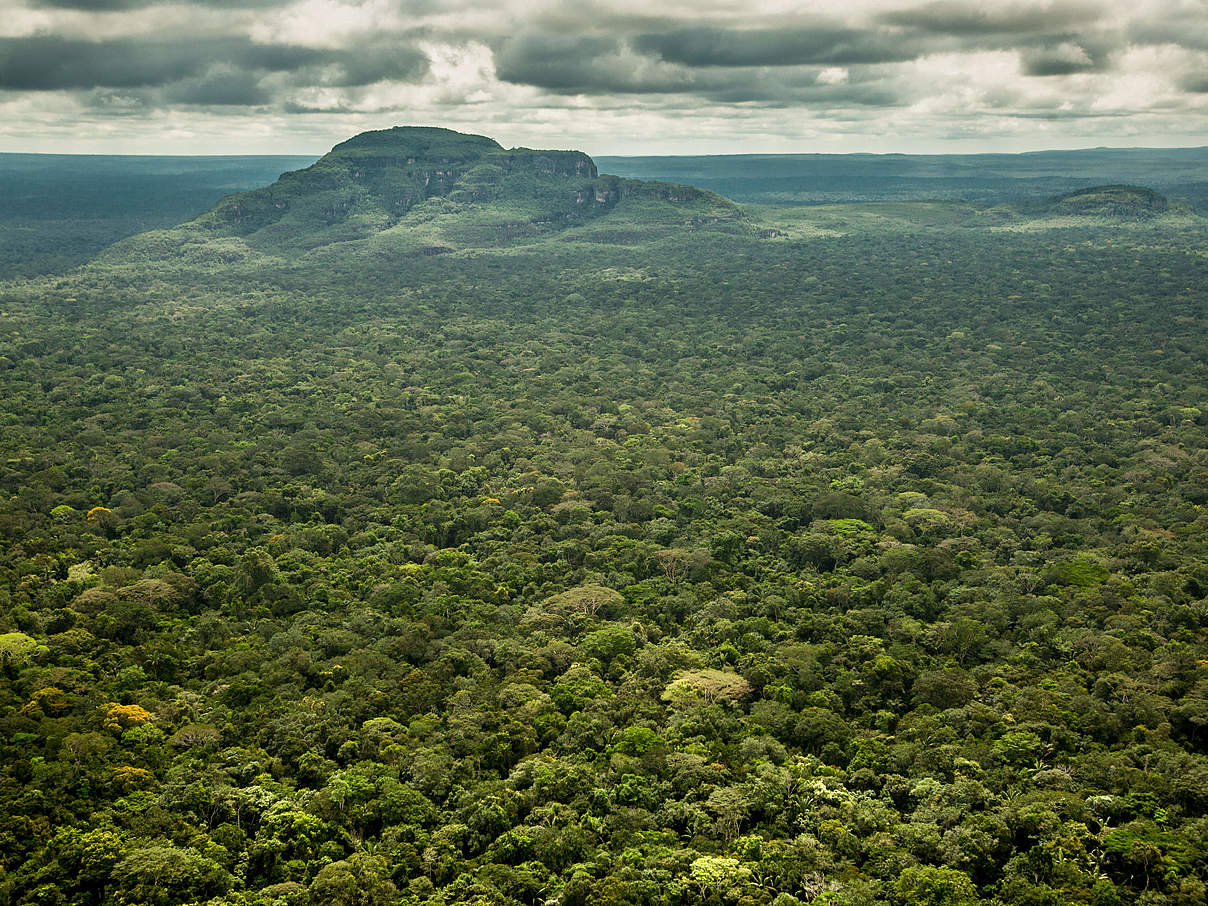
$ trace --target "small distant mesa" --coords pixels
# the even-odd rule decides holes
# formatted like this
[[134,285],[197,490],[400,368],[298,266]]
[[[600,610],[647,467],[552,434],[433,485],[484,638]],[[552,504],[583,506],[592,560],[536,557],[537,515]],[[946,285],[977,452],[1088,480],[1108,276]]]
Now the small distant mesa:
[[1056,214],[1121,218],[1146,218],[1166,211],[1169,206],[1167,198],[1159,193],[1146,187],[1127,185],[1109,185],[1081,189],[1053,198],[1049,204],[1049,210]]

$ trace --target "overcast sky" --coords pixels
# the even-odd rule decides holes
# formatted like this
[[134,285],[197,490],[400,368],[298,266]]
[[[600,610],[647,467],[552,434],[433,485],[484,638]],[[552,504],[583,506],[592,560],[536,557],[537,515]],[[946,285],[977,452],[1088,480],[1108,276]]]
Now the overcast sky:
[[320,153],[353,133],[400,124],[438,125],[488,134],[507,146],[578,148],[597,154],[853,151],[968,151],[1087,147],[1208,145],[1208,0],[697,0],[245,0],[0,0],[0,150],[117,153]]

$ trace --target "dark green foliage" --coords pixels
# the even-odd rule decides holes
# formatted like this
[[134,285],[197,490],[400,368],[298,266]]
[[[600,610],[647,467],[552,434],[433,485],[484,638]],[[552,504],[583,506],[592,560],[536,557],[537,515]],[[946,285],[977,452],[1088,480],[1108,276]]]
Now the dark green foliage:
[[313,158],[285,157],[134,157],[0,154],[0,272],[8,278],[63,271],[80,265],[111,243],[138,232],[172,226],[205,211],[226,194],[261,186],[283,172],[310,163]]
[[1066,194],[1052,201],[1049,208],[1054,212],[1090,216],[1129,217],[1146,217],[1164,211],[1169,207],[1165,197],[1151,189],[1136,186],[1118,185],[1086,188]]
[[[655,186],[578,225],[426,255],[395,255],[423,225],[405,218],[363,240],[274,255],[247,245],[230,265],[140,253],[164,237],[143,236],[82,271],[0,289],[0,538],[0,895],[10,904],[668,904],[1066,904],[1176,906],[1203,902],[1208,844],[1208,497],[1205,227],[1185,211],[1135,223],[980,222],[970,209],[866,205],[713,221],[679,189]],[[425,200],[443,238],[476,235],[512,203],[525,208],[552,180],[533,169],[579,158],[505,151],[520,169],[475,159],[456,192],[502,192],[490,201]],[[443,161],[499,153],[485,143],[424,134]],[[399,136],[343,146],[367,160]]]

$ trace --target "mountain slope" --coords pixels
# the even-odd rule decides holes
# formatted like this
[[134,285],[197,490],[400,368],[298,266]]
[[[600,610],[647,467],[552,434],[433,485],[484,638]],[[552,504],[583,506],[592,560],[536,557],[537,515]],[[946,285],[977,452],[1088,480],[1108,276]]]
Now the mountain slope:
[[[375,252],[426,254],[520,243],[606,218],[616,241],[617,227],[641,225],[643,240],[661,228],[741,223],[740,208],[715,194],[690,187],[600,176],[592,159],[582,152],[520,149],[504,150],[494,139],[436,128],[397,127],[362,134],[342,143],[309,168],[287,173],[271,186],[226,197],[209,212],[175,229],[145,234],[118,245],[106,258],[111,262],[153,259],[222,264],[263,256],[293,258],[341,244],[341,254],[349,251],[345,243],[364,243]],[[609,239],[599,234],[574,238]]]

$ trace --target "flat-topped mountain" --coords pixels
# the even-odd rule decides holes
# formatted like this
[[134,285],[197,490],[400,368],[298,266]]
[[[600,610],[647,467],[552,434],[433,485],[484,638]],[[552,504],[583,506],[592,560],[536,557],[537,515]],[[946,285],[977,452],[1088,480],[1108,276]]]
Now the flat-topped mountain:
[[[283,174],[273,185],[226,197],[212,210],[175,229],[136,236],[116,246],[110,257],[200,260],[231,262],[259,254],[290,258],[355,242],[405,253],[432,254],[460,249],[511,244],[608,218],[613,241],[637,220],[646,228],[736,224],[743,218],[739,208],[723,197],[692,187],[601,176],[589,155],[576,151],[505,149],[488,137],[426,127],[397,127],[360,134],[338,145],[311,167]],[[573,237],[609,241],[599,230],[594,235]]]
[[391,128],[364,132],[334,146],[324,160],[360,156],[371,157],[375,156],[396,157],[399,151],[406,151],[418,157],[449,160],[475,158],[483,154],[505,151],[496,141],[486,136],[458,132],[438,127],[397,126]]

